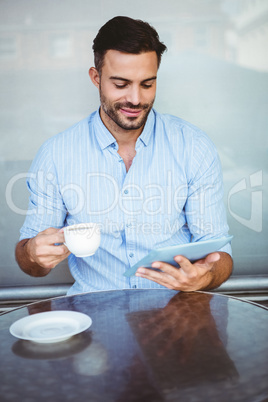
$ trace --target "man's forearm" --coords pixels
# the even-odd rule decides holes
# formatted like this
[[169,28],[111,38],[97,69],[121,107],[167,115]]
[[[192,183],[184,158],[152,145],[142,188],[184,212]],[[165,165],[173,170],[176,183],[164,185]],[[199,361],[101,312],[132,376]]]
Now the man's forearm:
[[27,243],[31,240],[29,239],[25,239],[23,240],[22,240],[17,244],[15,252],[16,260],[19,266],[22,270],[22,271],[31,276],[38,277],[46,276],[51,270],[52,269],[42,267],[36,263],[31,261],[29,254],[27,250]]
[[220,255],[220,259],[214,263],[213,268],[209,271],[208,275],[209,273],[211,280],[208,286],[205,287],[199,290],[208,290],[213,289],[218,287],[229,278],[232,272],[233,262],[232,258],[228,253],[222,252],[218,252]]

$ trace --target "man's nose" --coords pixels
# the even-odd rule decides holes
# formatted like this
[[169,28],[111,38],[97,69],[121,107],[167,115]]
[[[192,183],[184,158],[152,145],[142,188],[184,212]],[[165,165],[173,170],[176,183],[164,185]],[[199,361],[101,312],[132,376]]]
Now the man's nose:
[[127,94],[127,98],[126,100],[134,105],[138,105],[140,103],[141,99],[140,89],[136,87],[132,86],[134,87],[129,88],[129,90]]

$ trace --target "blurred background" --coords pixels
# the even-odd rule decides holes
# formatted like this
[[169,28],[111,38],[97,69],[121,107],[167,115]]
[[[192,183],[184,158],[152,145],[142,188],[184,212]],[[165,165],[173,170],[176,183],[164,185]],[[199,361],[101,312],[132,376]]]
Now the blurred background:
[[225,187],[225,201],[230,231],[233,237],[234,276],[257,275],[268,275],[268,257],[268,211],[267,207],[268,145],[268,0],[137,0],[133,2],[101,0],[15,0],[0,0],[0,9],[0,172],[0,287],[10,286],[72,283],[72,278],[65,262],[46,278],[31,278],[20,271],[14,257],[14,250],[28,205],[28,194],[25,183],[25,178],[31,162],[41,144],[47,139],[82,119],[98,108],[99,102],[97,89],[90,83],[87,70],[93,65],[92,42],[100,27],[108,20],[117,15],[124,15],[145,20],[153,25],[168,48],[168,52],[164,54],[158,76],[158,88],[155,107],[159,112],[174,114],[198,126],[206,132],[217,146],[222,162]]

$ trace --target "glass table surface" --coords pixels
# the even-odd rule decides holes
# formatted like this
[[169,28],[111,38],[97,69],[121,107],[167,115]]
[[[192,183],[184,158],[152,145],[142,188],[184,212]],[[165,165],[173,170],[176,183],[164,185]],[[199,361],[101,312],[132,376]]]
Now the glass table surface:
[[[0,340],[1,344],[0,361],[0,401],[28,401],[59,401],[144,401],[148,402],[169,401],[241,401],[245,402],[264,401],[268,398],[268,309],[251,303],[222,295],[206,292],[182,293],[170,290],[140,290],[136,289],[90,293],[52,299],[31,304],[11,311],[0,316]],[[22,318],[36,313],[61,310],[82,312],[92,318],[92,325],[86,330],[64,341],[44,344],[18,339],[11,335],[9,331],[11,324]]]

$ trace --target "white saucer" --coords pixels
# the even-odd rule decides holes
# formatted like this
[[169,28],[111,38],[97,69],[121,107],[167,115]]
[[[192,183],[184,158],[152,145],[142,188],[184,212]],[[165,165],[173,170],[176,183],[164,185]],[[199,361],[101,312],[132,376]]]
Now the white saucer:
[[31,315],[23,318],[17,321],[10,326],[10,333],[14,336],[20,339],[28,340],[39,343],[49,343],[63,341],[85,330],[91,326],[92,322],[91,318],[85,314],[73,311],[51,311]]

